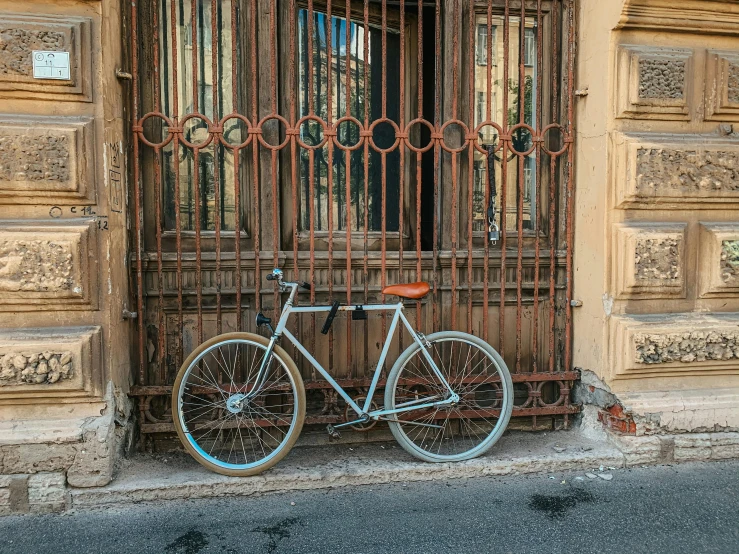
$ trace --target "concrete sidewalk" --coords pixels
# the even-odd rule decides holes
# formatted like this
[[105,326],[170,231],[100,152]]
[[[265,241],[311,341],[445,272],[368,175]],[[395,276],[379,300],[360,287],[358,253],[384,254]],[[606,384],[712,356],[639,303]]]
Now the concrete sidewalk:
[[87,489],[73,488],[69,490],[71,508],[83,508],[148,501],[255,495],[296,490],[326,489],[345,486],[449,479],[496,475],[516,475],[529,473],[625,467],[625,455],[609,441],[588,439],[576,430],[543,433],[509,432],[484,456],[467,462],[432,464],[416,460],[394,442],[357,445],[307,446],[294,448],[288,456],[275,467],[261,475],[245,478],[226,477],[208,471],[185,454],[151,455],[138,455],[124,462],[113,482],[104,487]]

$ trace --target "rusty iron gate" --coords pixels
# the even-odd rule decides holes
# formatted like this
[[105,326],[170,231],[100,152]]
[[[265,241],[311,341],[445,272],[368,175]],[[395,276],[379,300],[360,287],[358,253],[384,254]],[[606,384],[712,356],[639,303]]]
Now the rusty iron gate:
[[[427,280],[433,291],[425,300],[406,304],[409,317],[423,333],[452,328],[480,335],[504,355],[515,385],[514,417],[530,428],[565,426],[577,407],[570,402],[570,388],[577,375],[571,366],[572,317],[574,26],[576,0],[418,0],[139,0],[131,2],[130,27],[133,86],[132,164],[133,273],[138,315],[137,384],[132,393],[140,399],[142,433],[172,432],[169,392],[178,369],[191,350],[206,339],[226,331],[255,331],[254,317],[259,310],[277,317],[282,297],[263,279],[274,266],[314,286],[300,301],[325,304],[334,298],[353,305],[382,300],[381,287],[397,282]],[[328,337],[317,333],[314,313],[294,322],[294,332],[346,389],[362,397],[388,325],[383,316],[364,321],[336,320]],[[333,390],[299,362],[308,393],[307,424],[343,421],[345,407]],[[487,240],[489,207],[501,232],[496,245]],[[400,332],[388,360],[410,343]]]

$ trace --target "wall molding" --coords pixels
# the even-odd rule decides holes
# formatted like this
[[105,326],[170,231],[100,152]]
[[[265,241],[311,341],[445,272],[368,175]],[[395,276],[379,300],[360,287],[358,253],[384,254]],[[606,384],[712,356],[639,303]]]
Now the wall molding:
[[616,29],[632,29],[682,32],[689,33],[718,35],[739,33],[739,5],[735,2],[715,0],[626,0]]

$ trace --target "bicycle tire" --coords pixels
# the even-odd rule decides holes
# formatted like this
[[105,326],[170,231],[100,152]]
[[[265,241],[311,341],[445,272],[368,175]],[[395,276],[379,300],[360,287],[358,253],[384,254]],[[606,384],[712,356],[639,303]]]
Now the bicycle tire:
[[[262,387],[254,402],[245,405],[239,413],[233,413],[227,402],[248,389],[250,377],[261,360],[256,353],[265,352],[270,339],[252,333],[228,333],[212,338],[196,348],[181,366],[172,390],[172,411],[174,425],[181,442],[190,455],[203,466],[214,472],[231,476],[252,476],[269,469],[287,455],[299,436],[305,418],[306,402],[304,384],[295,363],[279,345],[274,347],[270,364],[268,377],[275,375],[267,388]],[[209,357],[218,349],[226,363],[223,346],[235,349],[230,384],[224,385],[210,370],[204,371]],[[232,450],[238,433],[243,451],[244,463],[231,463],[231,450],[226,461],[212,454],[224,428],[234,434]],[[205,417],[213,417],[213,413],[226,412],[235,417],[226,428],[230,415],[223,421],[209,453],[204,447],[206,433],[219,425],[209,423]],[[247,355],[239,359],[240,345],[252,347],[251,365],[243,383],[234,381],[238,369],[243,377]],[[279,404],[280,412],[270,411],[266,408],[268,401],[278,397],[280,402],[287,392],[287,404]],[[243,435],[248,437],[255,459],[249,462]],[[278,443],[268,454],[264,446],[269,442]],[[274,438],[272,427],[283,433],[281,440]],[[259,458],[254,438],[264,454],[264,458]],[[196,405],[187,412],[182,408],[187,403]],[[200,430],[204,430],[199,443],[196,433]],[[266,433],[273,440],[260,438]],[[199,406],[194,400],[205,398]],[[215,400],[207,399],[207,395],[216,396]],[[276,404],[270,403],[269,408],[275,409]],[[193,373],[196,367],[200,374]]]
[[[460,396],[460,402],[455,406],[398,413],[388,425],[397,442],[413,456],[428,462],[444,462],[468,460],[484,454],[500,439],[509,422],[513,406],[513,386],[510,374],[504,361],[490,345],[474,335],[453,331],[443,331],[425,337],[431,345],[430,352],[438,366],[454,391]],[[422,398],[424,394],[446,395],[446,390],[431,368],[415,340],[398,358],[388,376],[385,392],[385,409],[395,409],[396,405]],[[463,369],[461,373],[452,364],[455,342],[463,351],[466,344],[468,350],[466,363],[476,363],[473,369]],[[449,351],[449,364],[442,363],[448,354],[439,350],[441,343]],[[493,418],[495,419],[490,432],[480,436]],[[443,419],[440,430],[433,428]],[[479,367],[486,359],[489,363]],[[455,426],[459,430],[455,439]],[[470,416],[482,416],[486,414],[487,418]],[[470,437],[474,431],[476,438]]]

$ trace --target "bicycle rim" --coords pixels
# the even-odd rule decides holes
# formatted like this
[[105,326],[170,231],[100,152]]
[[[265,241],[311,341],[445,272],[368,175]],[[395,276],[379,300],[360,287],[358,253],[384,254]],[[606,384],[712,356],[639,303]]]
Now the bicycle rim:
[[[390,424],[391,430],[398,441],[408,452],[424,460],[436,462],[465,460],[481,455],[497,441],[507,426],[512,408],[512,382],[504,362],[492,348],[477,337],[457,332],[443,332],[427,337],[431,346],[428,352],[451,387],[460,397],[458,404],[415,410],[398,414]],[[391,409],[426,398],[444,399],[447,395],[447,390],[418,346],[414,345],[403,354],[391,372],[386,393],[386,407]]]
[[246,400],[245,395],[253,391],[266,348],[262,341],[241,338],[219,341],[209,345],[190,362],[176,388],[177,418],[183,440],[191,453],[202,463],[212,469],[240,472],[269,467],[279,460],[293,444],[302,426],[304,399],[299,393],[297,373],[274,351],[270,357],[266,379],[253,398]]

